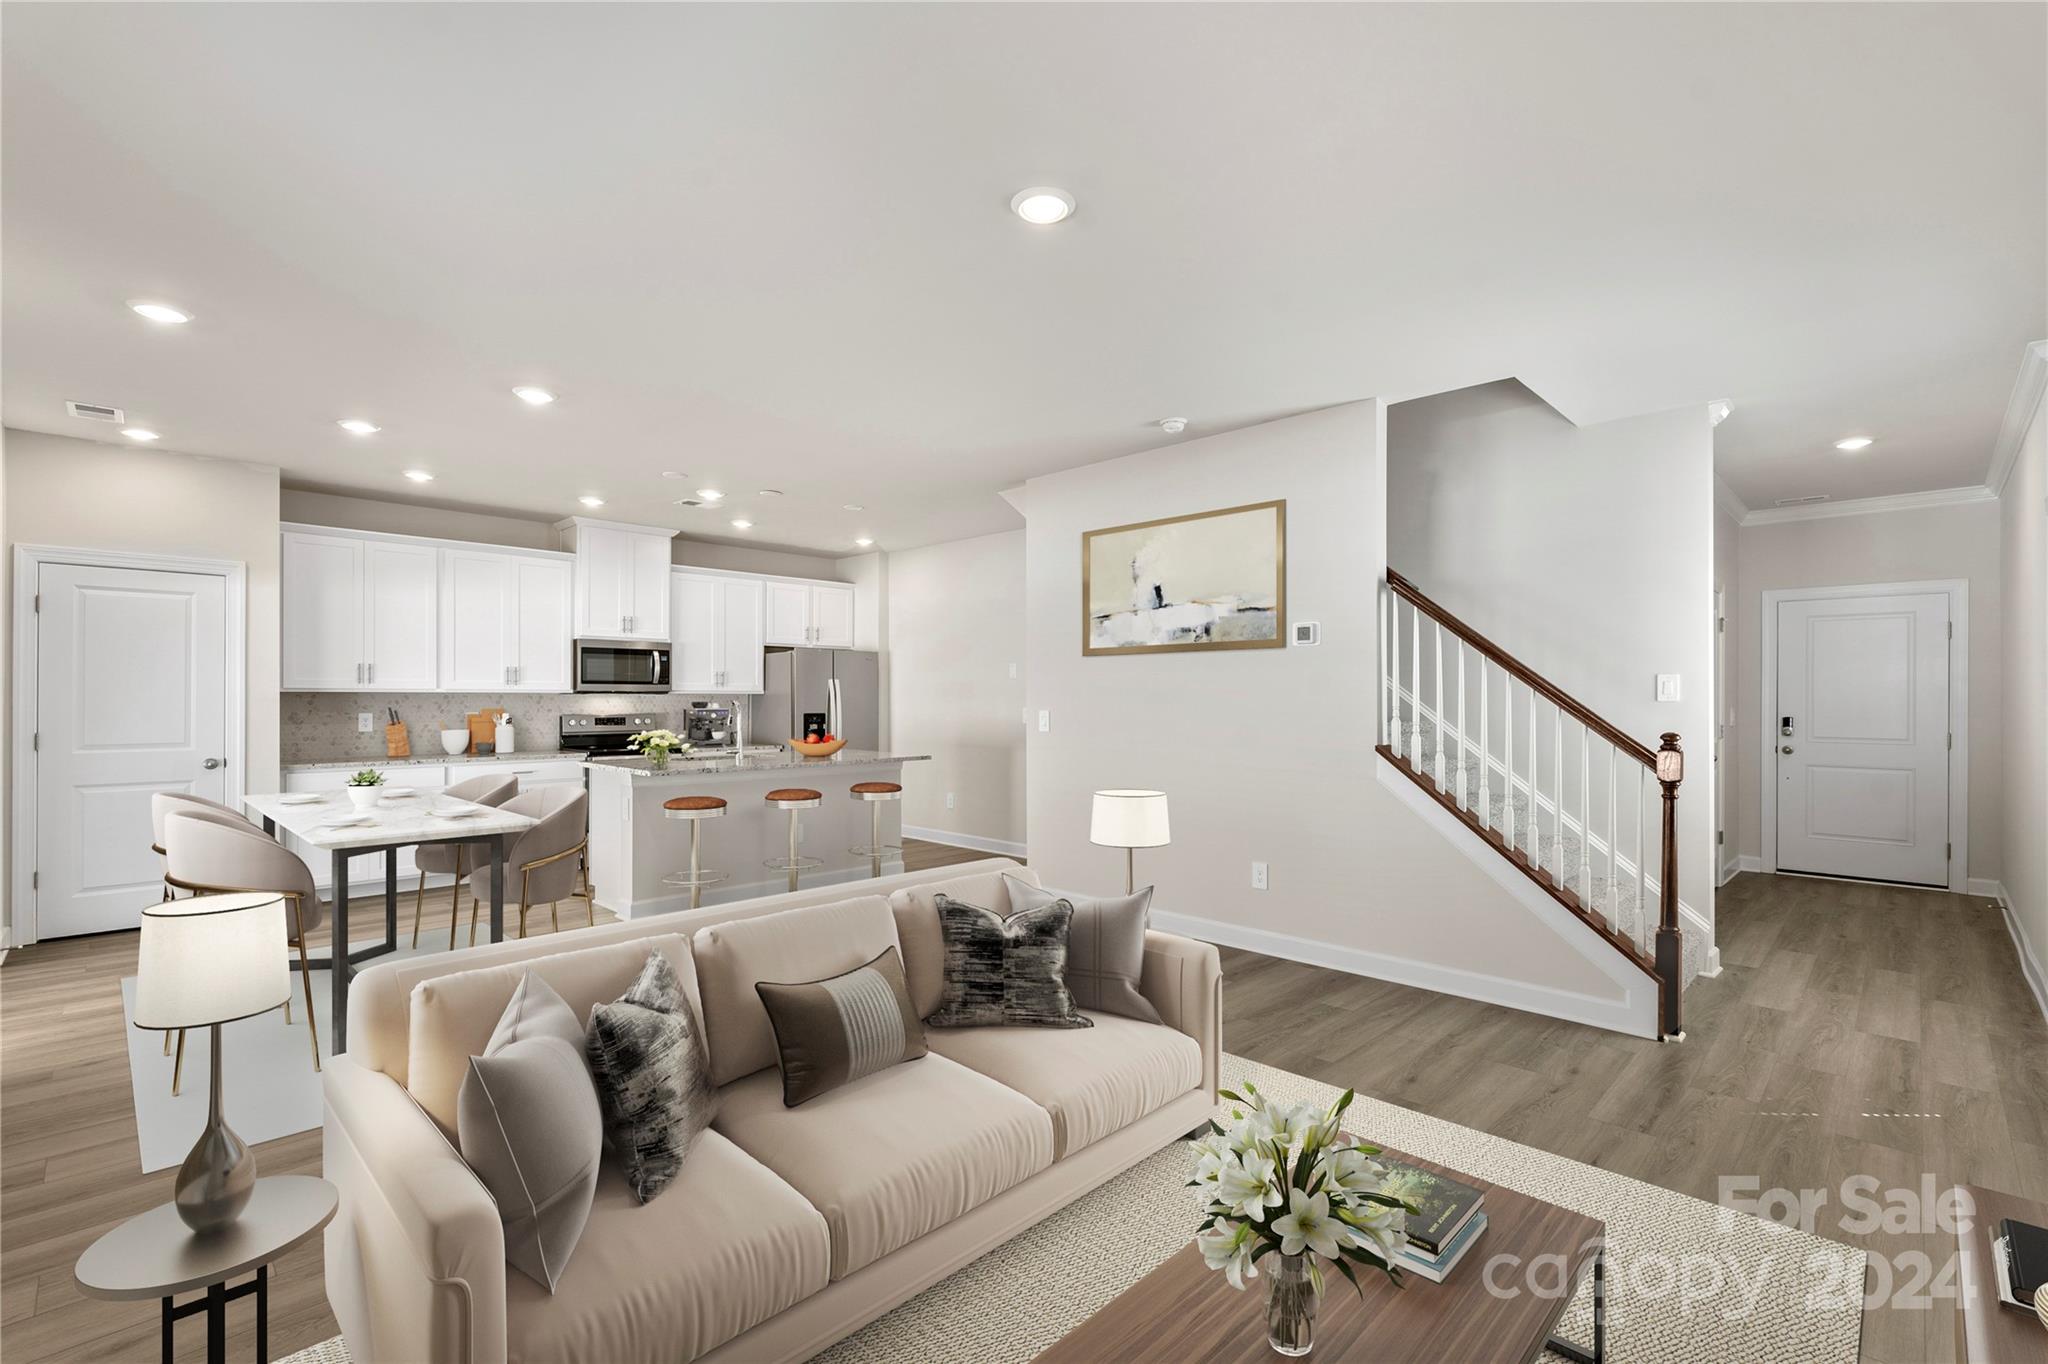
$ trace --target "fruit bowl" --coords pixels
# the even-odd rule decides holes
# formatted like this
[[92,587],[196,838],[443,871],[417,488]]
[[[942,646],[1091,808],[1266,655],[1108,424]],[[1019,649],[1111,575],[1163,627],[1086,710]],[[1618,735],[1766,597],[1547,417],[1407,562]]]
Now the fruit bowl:
[[810,741],[793,738],[787,741],[791,749],[803,757],[812,758],[828,757],[838,752],[845,747],[846,740],[837,738],[821,741]]

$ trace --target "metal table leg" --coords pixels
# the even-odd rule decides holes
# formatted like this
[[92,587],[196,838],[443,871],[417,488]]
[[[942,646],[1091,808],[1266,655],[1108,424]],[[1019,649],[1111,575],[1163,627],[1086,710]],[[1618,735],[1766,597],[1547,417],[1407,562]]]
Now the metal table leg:
[[503,911],[504,907],[506,836],[501,834],[491,837],[491,865],[490,888],[489,941],[495,943],[503,940]]
[[331,964],[330,980],[331,996],[330,1045],[332,1054],[339,1055],[346,1049],[346,1008],[349,983],[352,970],[348,946],[349,850],[336,849],[332,854],[331,904],[333,915],[330,956]]
[[1577,1364],[1605,1364],[1605,1315],[1604,1244],[1596,1250],[1593,1262],[1593,1339],[1590,1351],[1584,1347],[1561,1336],[1552,1335],[1547,1342],[1548,1349]]
[[385,925],[384,942],[395,950],[397,934],[397,844],[384,848],[385,884]]
[[207,1364],[226,1364],[227,1304],[248,1295],[256,1298],[256,1352],[258,1364],[268,1364],[267,1311],[267,1264],[255,1269],[253,1279],[230,1289],[224,1281],[209,1285],[201,1296],[182,1306],[176,1305],[174,1295],[161,1298],[161,1357],[165,1364],[170,1364],[174,1356],[174,1323],[182,1318],[203,1313],[206,1318]]

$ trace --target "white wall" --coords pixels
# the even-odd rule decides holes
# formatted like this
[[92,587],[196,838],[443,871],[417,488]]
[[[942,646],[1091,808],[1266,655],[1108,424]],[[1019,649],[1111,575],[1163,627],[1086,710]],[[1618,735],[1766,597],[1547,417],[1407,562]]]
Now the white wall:
[[[5,713],[11,717],[15,664],[12,658],[13,548],[18,543],[176,554],[239,561],[246,565],[246,787],[255,792],[277,790],[279,754],[279,487],[277,469],[9,429],[4,433],[5,503],[0,512],[6,550],[0,601],[10,658],[5,689]],[[8,782],[13,780],[11,733],[3,745]]]
[[[1028,705],[1050,712],[1050,732],[1028,731],[1027,829],[1032,862],[1051,886],[1100,891],[1121,885],[1123,853],[1089,844],[1090,792],[1103,787],[1161,788],[1171,797],[1172,846],[1137,854],[1140,879],[1158,884],[1155,913],[1193,916],[1235,936],[1275,934],[1305,955],[1350,961],[1354,968],[1397,978],[1459,980],[1467,993],[1512,994],[1506,983],[1533,982],[1566,998],[1613,997],[1616,987],[1576,946],[1520,907],[1463,850],[1437,834],[1375,778],[1376,587],[1384,565],[1383,404],[1366,401],[1033,479],[1025,489]],[[1290,618],[1321,621],[1324,641],[1314,648],[1088,657],[1081,655],[1080,542],[1086,530],[1276,498],[1288,500],[1287,584]],[[1250,862],[1270,864],[1270,890],[1249,889]]]
[[[1676,731],[1689,757],[1679,800],[1680,899],[1710,925],[1715,881],[1712,762],[1713,538],[1712,437],[1704,405],[1587,427],[1575,426],[1520,384],[1509,380],[1391,405],[1387,421],[1389,562],[1429,596],[1621,730],[1654,750],[1661,732]],[[1680,674],[1683,701],[1658,703],[1654,683],[1659,673]],[[1567,808],[1578,807],[1568,783]]]
[[1970,751],[1968,869],[1972,878],[1997,878],[2001,859],[1999,808],[2004,745],[2000,678],[2001,590],[1999,507],[1988,502],[1742,527],[1738,538],[1738,571],[1741,589],[1735,671],[1738,722],[1730,746],[1739,804],[1738,834],[1743,857],[1761,856],[1761,665],[1762,593],[1775,589],[1967,578],[1970,586]]
[[1717,827],[1726,839],[1716,845],[1721,878],[1732,875],[1739,863],[1740,839],[1737,828],[1740,798],[1737,786],[1734,747],[1737,695],[1739,691],[1737,639],[1739,631],[1738,614],[1742,597],[1739,557],[1740,524],[1734,512],[1717,500],[1714,521],[1714,573],[1716,593],[1726,615],[1717,624],[1716,646],[1724,654],[1716,659],[1714,713],[1716,765],[1714,769]]
[[[1025,700],[1025,533],[1017,531],[890,553],[887,562],[886,585],[889,745],[898,752],[932,754],[933,762],[905,765],[905,827],[971,838],[992,849],[1023,853],[1026,843],[1025,733],[1020,719]],[[955,796],[954,809],[945,808],[948,792]]]
[[2002,769],[1998,812],[2003,843],[2002,882],[2032,964],[2037,989],[2048,985],[2048,713],[2048,585],[2048,402],[2037,409],[1999,503],[2003,553],[2002,714],[2000,741],[2008,758]]

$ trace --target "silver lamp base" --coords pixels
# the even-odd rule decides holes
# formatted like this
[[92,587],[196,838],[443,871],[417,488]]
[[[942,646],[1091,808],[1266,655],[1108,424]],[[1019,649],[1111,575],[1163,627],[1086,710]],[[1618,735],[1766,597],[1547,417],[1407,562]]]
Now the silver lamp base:
[[222,1048],[220,1024],[210,1026],[209,1116],[206,1127],[180,1167],[174,1190],[174,1204],[181,1219],[196,1233],[205,1234],[233,1224],[251,1199],[256,1181],[256,1162],[248,1145],[226,1125],[222,1112]]

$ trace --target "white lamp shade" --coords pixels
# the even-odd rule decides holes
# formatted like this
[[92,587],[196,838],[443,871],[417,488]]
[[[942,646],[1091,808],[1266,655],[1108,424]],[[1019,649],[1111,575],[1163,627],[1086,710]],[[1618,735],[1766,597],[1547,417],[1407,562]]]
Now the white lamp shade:
[[134,1020],[138,1028],[158,1030],[204,1026],[251,1016],[282,1005],[289,997],[291,985],[283,897],[270,891],[197,896],[150,905],[142,914]]
[[1170,842],[1167,798],[1164,792],[1147,790],[1103,790],[1094,793],[1090,837],[1092,843],[1104,846],[1130,848],[1165,846]]

